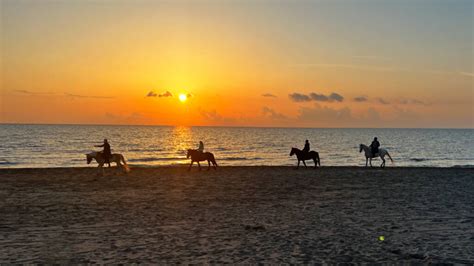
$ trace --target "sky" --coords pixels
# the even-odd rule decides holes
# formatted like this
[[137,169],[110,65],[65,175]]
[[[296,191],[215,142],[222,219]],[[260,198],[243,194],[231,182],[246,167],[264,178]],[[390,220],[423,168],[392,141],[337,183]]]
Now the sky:
[[[262,0],[216,1],[194,0],[190,1],[60,0],[53,1],[31,0],[0,0],[1,60],[0,123],[97,124],[127,124],[150,125],[302,127],[393,127],[474,128],[474,2],[469,0],[436,1],[404,0],[266,1]],[[179,101],[179,94],[187,95],[187,101]]]

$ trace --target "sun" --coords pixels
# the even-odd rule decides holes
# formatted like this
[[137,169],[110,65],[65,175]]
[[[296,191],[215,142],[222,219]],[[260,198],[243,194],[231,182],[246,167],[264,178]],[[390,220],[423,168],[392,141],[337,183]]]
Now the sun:
[[179,99],[181,102],[185,102],[187,99],[187,95],[185,94],[179,94]]

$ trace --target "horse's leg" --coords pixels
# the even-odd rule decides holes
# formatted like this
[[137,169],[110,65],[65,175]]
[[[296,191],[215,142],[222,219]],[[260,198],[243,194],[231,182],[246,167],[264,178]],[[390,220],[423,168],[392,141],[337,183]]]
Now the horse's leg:
[[317,160],[315,156],[313,159],[315,165],[314,167],[316,170],[317,166]]
[[211,170],[210,169],[210,165],[211,166],[210,160],[206,160],[208,161],[208,167],[207,171]]
[[368,157],[366,157],[366,163],[365,167],[368,167]]
[[370,167],[374,167],[372,165],[372,158],[369,158],[369,161]]
[[191,163],[188,168],[188,171],[190,171],[194,161],[192,160],[191,159]]
[[298,163],[296,169],[298,169],[300,164],[300,160],[298,160]]
[[307,168],[307,166],[305,162],[305,160],[303,160],[303,165],[304,163],[305,168]]
[[201,171],[202,170],[200,164],[199,160],[198,162],[197,160],[198,167],[199,165],[199,170]]
[[385,166],[386,159],[385,161],[384,156],[381,156],[379,157],[383,160],[382,161],[381,167],[384,168]]

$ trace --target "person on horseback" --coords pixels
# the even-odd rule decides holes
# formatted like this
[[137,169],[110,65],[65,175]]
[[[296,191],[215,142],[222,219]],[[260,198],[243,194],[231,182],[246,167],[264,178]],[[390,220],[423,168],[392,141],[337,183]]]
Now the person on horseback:
[[204,145],[202,141],[199,141],[199,146],[197,150],[202,153],[204,152]]
[[308,154],[310,150],[310,145],[308,140],[306,140],[305,143],[304,147],[302,151],[306,154]]
[[109,144],[107,139],[104,139],[104,143],[101,145],[95,145],[95,147],[103,147],[103,152],[102,152],[104,157],[105,163],[106,163],[111,167],[110,163],[110,159],[112,155],[111,152],[110,144]]
[[374,157],[376,157],[376,154],[380,153],[379,152],[379,150],[380,144],[377,138],[378,137],[374,137],[374,139],[371,144],[370,146],[372,155]]

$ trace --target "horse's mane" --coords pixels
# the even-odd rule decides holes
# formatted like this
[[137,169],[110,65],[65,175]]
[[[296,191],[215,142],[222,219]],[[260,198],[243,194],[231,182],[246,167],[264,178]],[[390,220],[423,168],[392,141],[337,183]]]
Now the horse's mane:
[[87,154],[86,155],[94,157],[95,156],[97,156],[98,152],[94,151],[91,152]]

